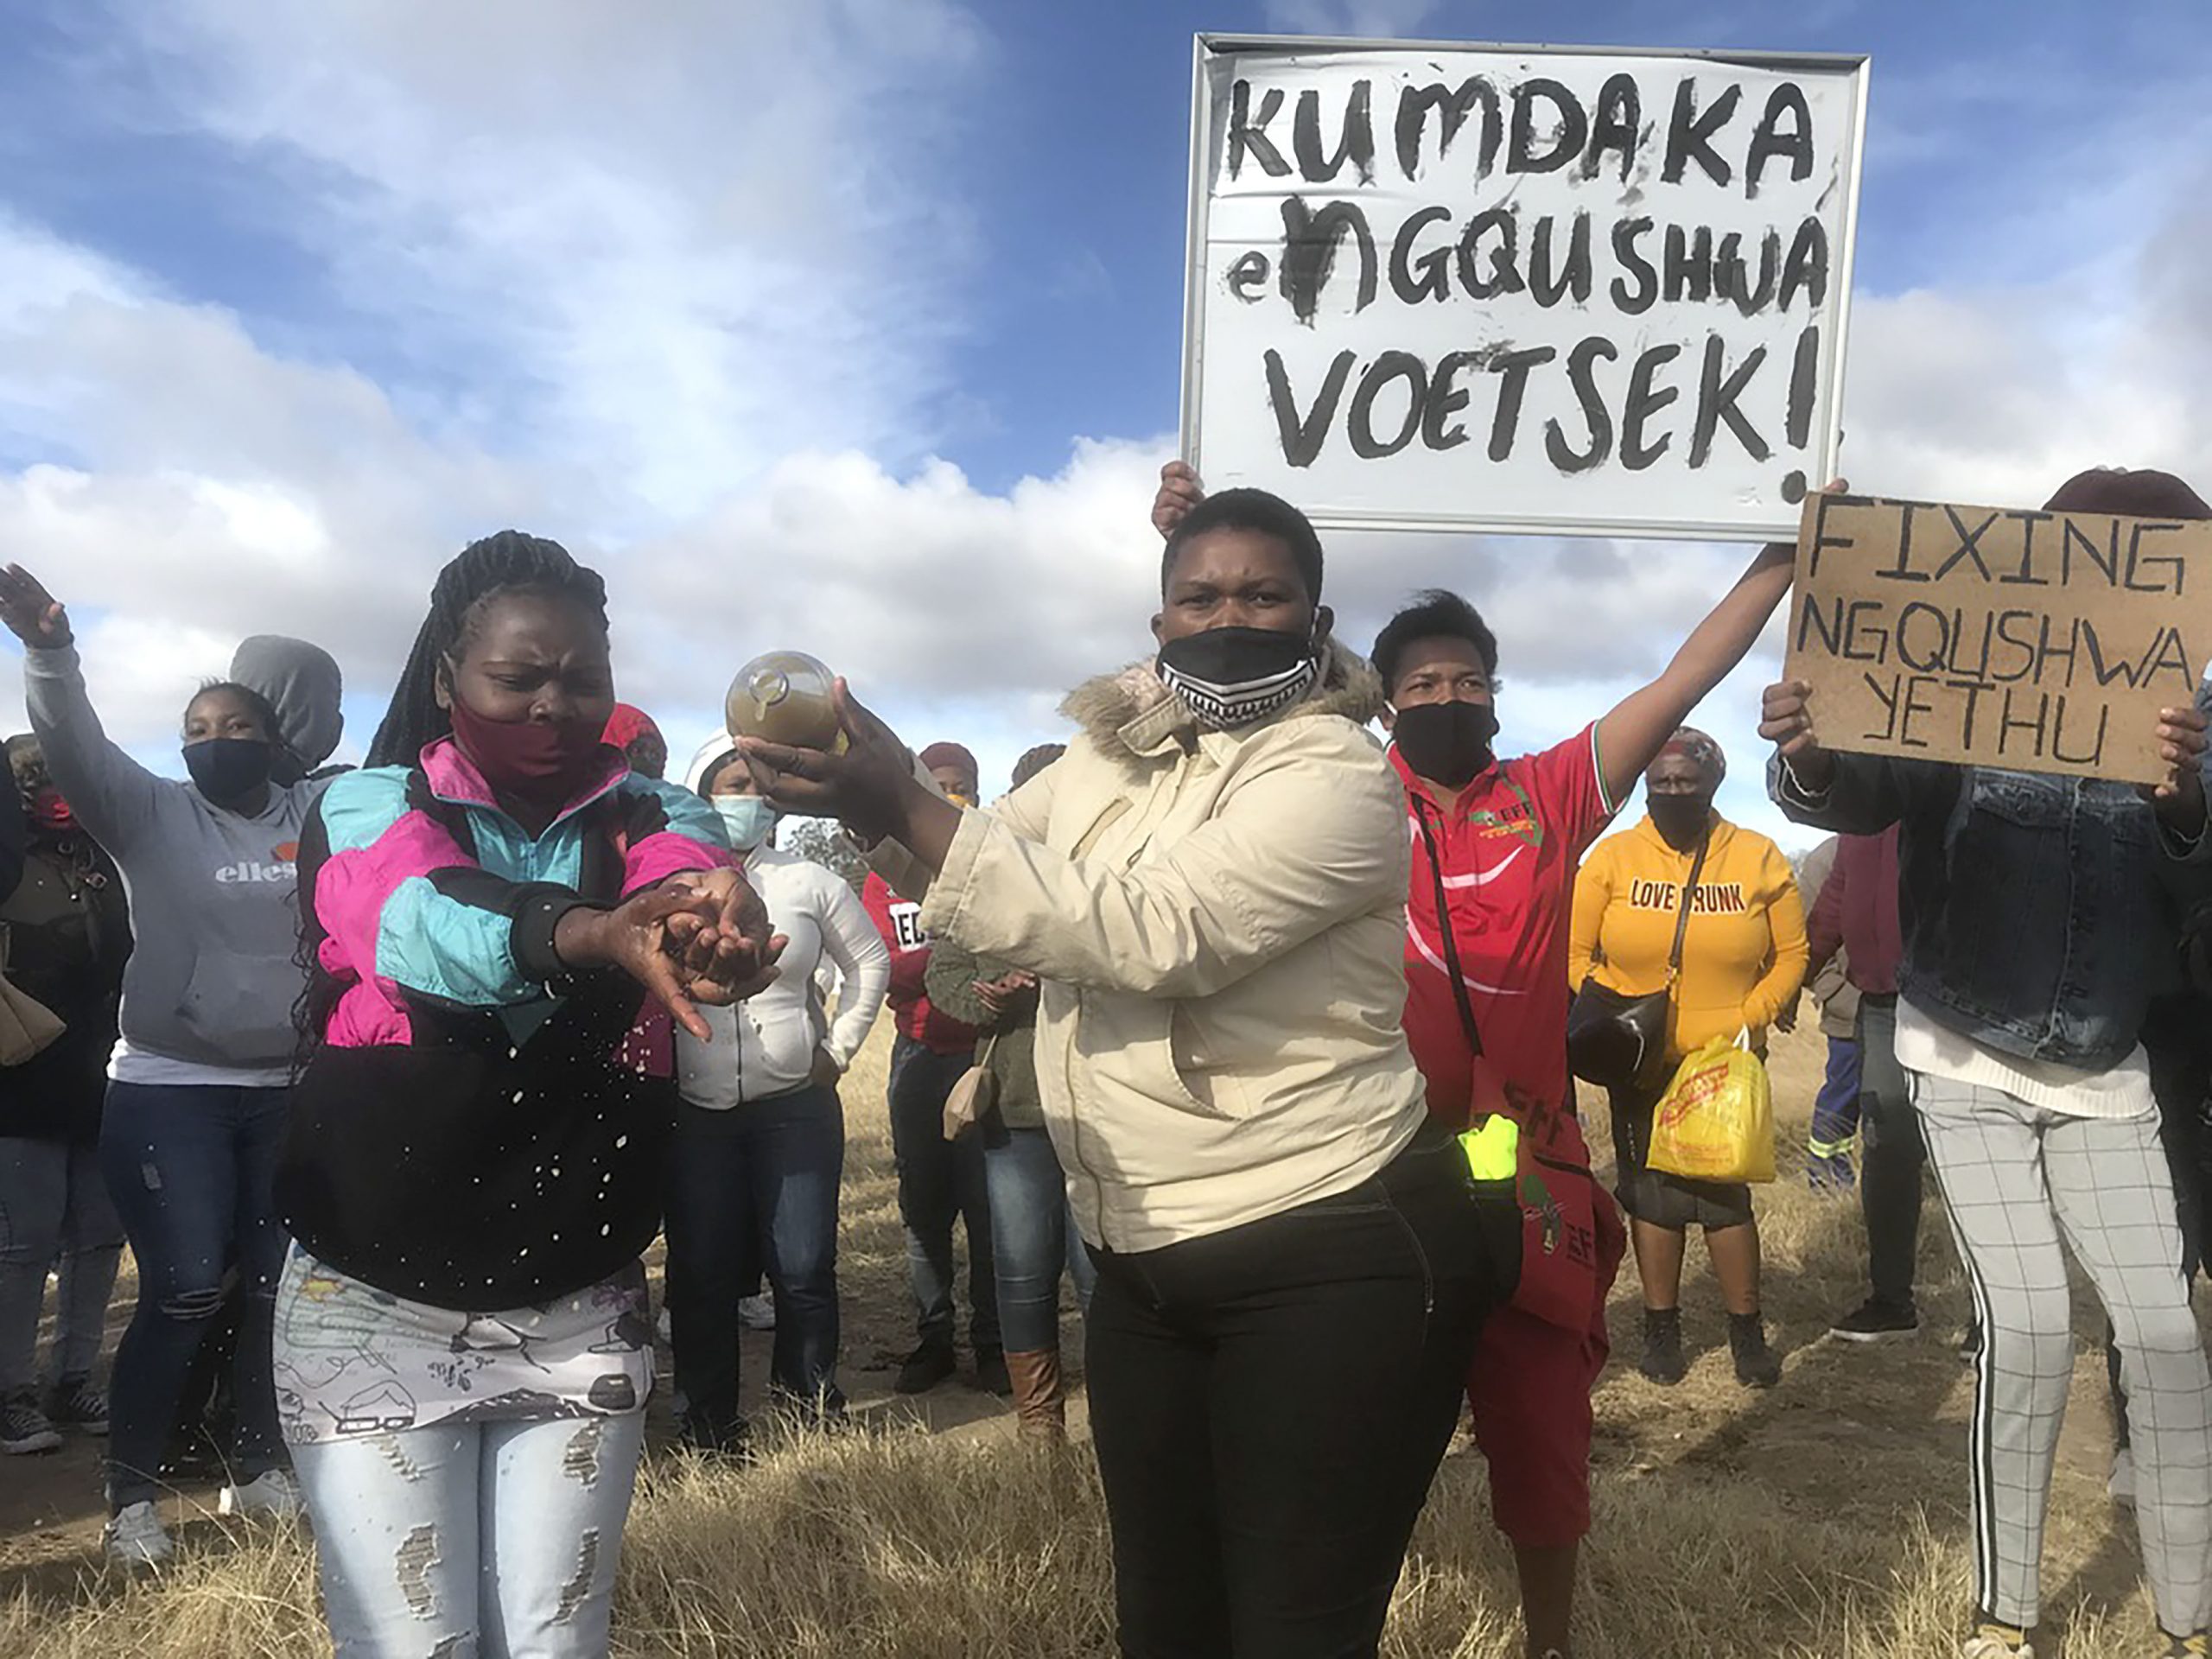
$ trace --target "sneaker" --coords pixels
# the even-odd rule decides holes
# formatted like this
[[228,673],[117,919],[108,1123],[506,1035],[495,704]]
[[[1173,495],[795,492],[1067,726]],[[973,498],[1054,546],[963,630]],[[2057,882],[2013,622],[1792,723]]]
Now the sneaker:
[[777,1314],[772,1292],[764,1292],[759,1294],[741,1299],[738,1305],[738,1316],[741,1325],[745,1329],[759,1332],[772,1332],[777,1327]]
[[2034,1659],[2033,1649],[2023,1630],[1980,1618],[1959,1651],[1961,1659]]
[[1919,1330],[1919,1318],[1913,1304],[1897,1305],[1871,1298],[1831,1326],[1831,1335],[1846,1341],[1870,1344],[1913,1335]]
[[2132,1510],[2136,1507],[2136,1481],[2131,1448],[2124,1446],[2116,1449],[2113,1460],[2107,1486],[2108,1497],[2117,1506]]
[[109,1430],[109,1406],[107,1395],[83,1376],[60,1378],[50,1389],[45,1408],[48,1417],[58,1427],[95,1435],[105,1435]]
[[2160,1650],[2158,1659],[2206,1659],[2212,1655],[2212,1633],[2201,1632],[2187,1637],[2173,1637],[2161,1630],[2166,1643]]
[[154,1503],[149,1500],[128,1504],[108,1522],[104,1532],[105,1549],[109,1560],[130,1566],[161,1566],[173,1556],[175,1547],[161,1522]]
[[1686,1376],[1688,1369],[1681,1345],[1679,1309],[1655,1310],[1647,1308],[1644,1313],[1644,1350],[1638,1368],[1642,1375],[1652,1382],[1669,1387],[1681,1382]]
[[1743,1386],[1757,1389],[1774,1389],[1783,1378],[1782,1361],[1768,1344],[1760,1314],[1730,1315],[1730,1340],[1737,1378]]
[[48,1452],[61,1447],[64,1439],[51,1420],[39,1409],[34,1391],[20,1389],[0,1400],[0,1455],[22,1455]]
[[725,1459],[740,1464],[750,1464],[756,1455],[752,1446],[750,1426],[741,1415],[721,1421],[709,1417],[706,1414],[686,1408],[679,1421],[679,1437],[687,1448],[707,1458]]
[[994,1346],[979,1348],[976,1351],[976,1380],[977,1387],[984,1391],[1002,1398],[1011,1396],[1014,1389],[1002,1348]]
[[296,1480],[289,1470],[271,1470],[245,1483],[226,1484],[219,1497],[218,1513],[226,1516],[258,1516],[276,1520],[301,1515],[304,1503]]
[[1855,1172],[1848,1154],[1828,1156],[1808,1154],[1807,1168],[1808,1185],[1813,1191],[1847,1193],[1855,1189]]
[[957,1369],[955,1353],[950,1343],[925,1339],[904,1360],[893,1384],[895,1391],[902,1395],[916,1395],[927,1392],[954,1375]]

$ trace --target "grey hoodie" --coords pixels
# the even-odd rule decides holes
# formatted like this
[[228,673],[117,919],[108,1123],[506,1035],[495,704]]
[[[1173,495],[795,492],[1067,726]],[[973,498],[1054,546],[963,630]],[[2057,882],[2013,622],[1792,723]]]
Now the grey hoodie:
[[229,678],[265,696],[277,712],[280,738],[289,753],[279,756],[276,781],[287,785],[301,781],[324,766],[343,735],[342,674],[334,658],[319,645],[283,636],[252,636],[242,642],[234,655]]
[[304,982],[296,961],[298,935],[295,861],[302,825],[323,784],[272,785],[267,809],[253,819],[216,807],[189,784],[156,778],[106,737],[89,700],[74,648],[25,652],[26,693],[29,715],[54,783],[87,832],[110,854],[123,872],[137,943],[124,985],[120,1028],[130,1052],[162,1061],[165,1079],[177,1081],[175,1062],[236,1071],[263,1071],[282,1083],[296,1049],[291,1011]]

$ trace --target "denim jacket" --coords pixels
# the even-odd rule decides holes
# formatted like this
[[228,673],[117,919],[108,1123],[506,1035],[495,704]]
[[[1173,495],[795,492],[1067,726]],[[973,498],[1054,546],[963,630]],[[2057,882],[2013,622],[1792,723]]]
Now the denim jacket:
[[2175,880],[2206,853],[2170,845],[2152,809],[2133,785],[1907,760],[1837,753],[1834,781],[1824,794],[1811,796],[1778,760],[1769,767],[1770,796],[1792,821],[1840,833],[1874,834],[1899,824],[1900,993],[1931,1018],[2002,1054],[2099,1071],[2120,1062],[2138,1043],[2150,1001],[2180,987]]

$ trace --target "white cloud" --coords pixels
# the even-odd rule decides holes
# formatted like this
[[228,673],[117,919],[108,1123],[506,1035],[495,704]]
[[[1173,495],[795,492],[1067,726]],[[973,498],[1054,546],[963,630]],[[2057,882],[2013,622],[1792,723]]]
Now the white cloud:
[[[291,232],[324,260],[343,299],[393,331],[416,392],[479,442],[499,451],[592,456],[592,489],[569,507],[602,525],[697,510],[790,448],[853,446],[906,461],[925,453],[947,320],[946,283],[964,267],[970,240],[958,207],[928,189],[927,156],[958,139],[949,116],[985,44],[966,13],[942,0],[683,0],[650,10],[499,0],[457,8],[431,0],[374,0],[274,10],[244,0],[194,0],[130,16],[145,32],[175,120],[296,180]],[[454,398],[435,391],[456,369],[469,385]]]
[[1419,30],[1438,10],[1437,0],[1268,0],[1264,10],[1269,29],[1280,33],[1363,39],[1410,36]]

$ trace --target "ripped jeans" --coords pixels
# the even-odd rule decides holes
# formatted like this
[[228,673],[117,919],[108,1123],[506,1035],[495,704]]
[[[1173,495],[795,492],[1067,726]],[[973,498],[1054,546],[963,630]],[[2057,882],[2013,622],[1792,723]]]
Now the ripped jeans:
[[338,1659],[593,1659],[607,1652],[616,1563],[645,1433],[643,1411],[602,1416],[442,1422],[421,1428],[293,1446],[295,1463],[315,1526],[327,1618]]
[[138,1281],[137,1305],[117,1352],[111,1386],[110,1503],[113,1510],[156,1497],[163,1451],[194,1358],[222,1303],[226,1277],[235,1271],[244,1293],[234,1376],[238,1426],[232,1453],[234,1478],[244,1483],[284,1464],[271,1372],[272,1306],[288,1240],[274,1215],[273,1184],[289,1091],[283,1089],[113,1083],[108,1089],[100,1141],[100,1165],[135,1259]]

